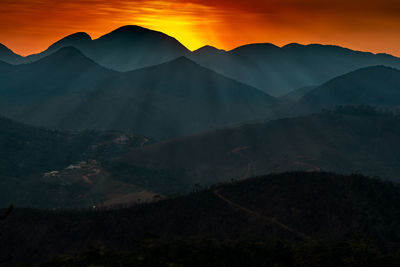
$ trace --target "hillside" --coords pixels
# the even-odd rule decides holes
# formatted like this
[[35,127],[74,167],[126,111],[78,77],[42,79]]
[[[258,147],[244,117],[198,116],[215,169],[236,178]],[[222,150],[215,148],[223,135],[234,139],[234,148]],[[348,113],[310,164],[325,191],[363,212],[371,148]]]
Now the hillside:
[[23,61],[23,57],[16,54],[11,50],[7,47],[0,43],[0,61],[2,61],[11,64],[21,64]]
[[302,87],[294,90],[285,95],[284,95],[279,99],[286,101],[293,102],[297,102],[302,99],[305,95],[317,87],[318,86],[305,86],[307,87]]
[[255,87],[273,96],[282,96],[298,88],[317,85],[325,82],[336,77],[361,68],[371,66],[382,65],[400,68],[400,59],[389,55],[377,54],[355,51],[340,47],[314,44],[310,45],[291,44],[283,47],[278,47],[271,44],[249,44],[230,51],[224,51],[215,49],[207,48],[200,49],[190,54],[189,58],[202,65],[224,75]]
[[396,69],[382,66],[375,66],[373,67],[363,68],[336,78],[308,92],[299,102],[307,108],[313,110],[318,110],[322,108],[330,108],[339,105],[356,105],[361,104],[377,106],[389,108],[397,108],[400,104],[400,71]]
[[243,125],[239,127],[220,129],[208,133],[195,135],[164,142],[133,150],[129,153],[112,162],[106,168],[124,182],[146,184],[149,190],[161,193],[186,192],[190,190],[197,184],[204,186],[234,179],[240,179],[268,173],[299,170],[314,171],[322,170],[343,173],[349,173],[357,171],[373,176],[378,176],[398,181],[400,170],[398,162],[399,157],[400,121],[398,115],[382,113],[367,107],[347,107],[335,111],[301,117],[275,120],[265,123]]
[[118,182],[114,182],[105,174],[101,172],[103,163],[114,157],[127,152],[129,149],[151,143],[149,139],[131,134],[126,134],[115,132],[96,132],[92,131],[78,132],[66,132],[43,129],[17,123],[5,118],[0,117],[0,207],[5,207],[11,203],[20,206],[48,208],[61,207],[87,206],[102,202],[123,202],[122,196],[131,194],[131,200],[124,200],[129,202],[136,201],[137,197],[132,199],[135,193],[145,191],[138,187]]
[[51,128],[79,130],[83,129],[116,130],[149,136],[158,139],[163,139],[201,132],[223,125],[239,123],[244,121],[267,118],[273,114],[280,101],[256,89],[222,76],[182,57],[163,64],[130,72],[115,72],[102,67],[83,55],[80,51],[72,47],[66,47],[34,63],[16,66],[4,66],[0,73],[0,113],[15,120],[30,124]]
[[29,56],[25,58],[24,62],[27,63],[36,61],[53,53],[64,47],[72,46],[80,50],[87,56],[101,65],[107,68],[120,71],[127,71],[150,66],[166,62],[185,55],[191,51],[186,48],[174,38],[163,33],[136,26],[130,25],[121,27],[113,31],[94,40],[86,33],[75,33],[60,40],[41,53]]
[[[266,242],[278,239],[293,242],[303,248],[302,253],[310,253],[313,258],[326,253],[329,242],[340,242],[334,251],[344,253],[339,257],[325,255],[335,262],[343,261],[356,251],[353,260],[362,262],[361,255],[377,256],[378,250],[370,250],[369,246],[375,246],[385,252],[398,250],[400,242],[398,216],[400,197],[400,190],[398,185],[357,175],[342,176],[329,173],[298,173],[276,174],[218,186],[197,193],[144,205],[115,210],[61,211],[52,211],[16,209],[1,228],[3,235],[0,246],[3,255],[14,254],[16,259],[27,263],[40,262],[53,257],[58,254],[71,254],[84,251],[91,245],[95,244],[116,249],[121,253],[133,248],[144,239],[152,237],[153,241],[145,244],[137,253],[148,251],[154,260],[170,256],[168,260],[188,259],[193,254],[174,254],[182,250],[178,243],[174,243],[175,238],[184,238],[188,247],[195,246],[196,239],[207,244],[207,238],[227,242],[217,249],[227,248],[233,245],[229,240],[236,241],[243,246],[248,242],[254,242],[253,248]],[[356,237],[369,239],[370,244],[353,242],[348,245],[344,242],[352,240]],[[212,261],[213,250],[201,252],[202,258],[209,256]],[[283,253],[287,250],[282,242],[279,249],[278,244],[271,246]],[[162,245],[166,237],[172,242],[173,246]],[[217,241],[208,241],[211,247],[218,246]],[[227,259],[232,257],[214,255],[216,258]],[[309,247],[319,248],[320,254]],[[148,253],[141,256],[147,258]]]

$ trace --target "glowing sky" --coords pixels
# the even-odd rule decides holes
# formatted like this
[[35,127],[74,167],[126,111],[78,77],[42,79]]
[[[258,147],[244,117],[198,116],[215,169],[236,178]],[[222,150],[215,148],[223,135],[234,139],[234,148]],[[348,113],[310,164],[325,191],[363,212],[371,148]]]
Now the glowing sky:
[[359,50],[390,53],[400,56],[400,0],[249,0],[140,0],[136,1],[116,0],[0,0],[0,43],[4,44],[16,52],[25,55],[44,50],[52,43],[71,33],[83,31],[96,38],[123,25],[133,24],[164,32],[176,38],[189,48],[193,50],[207,44],[228,50],[244,44],[258,42],[269,42],[280,46],[291,42],[335,44]]

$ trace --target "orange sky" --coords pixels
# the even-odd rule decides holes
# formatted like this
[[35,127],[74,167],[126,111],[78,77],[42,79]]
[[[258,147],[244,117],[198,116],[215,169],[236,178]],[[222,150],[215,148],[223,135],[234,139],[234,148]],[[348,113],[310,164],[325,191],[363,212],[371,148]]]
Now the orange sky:
[[396,0],[231,0],[141,0],[134,1],[119,0],[0,0],[0,42],[19,54],[26,55],[44,50],[52,43],[69,34],[83,30],[96,38],[123,25],[134,24],[164,32],[176,38],[192,50],[207,44],[226,49],[230,49],[244,44],[258,42],[269,42],[280,46],[291,42],[335,44],[359,50],[390,53],[400,56],[400,1]]

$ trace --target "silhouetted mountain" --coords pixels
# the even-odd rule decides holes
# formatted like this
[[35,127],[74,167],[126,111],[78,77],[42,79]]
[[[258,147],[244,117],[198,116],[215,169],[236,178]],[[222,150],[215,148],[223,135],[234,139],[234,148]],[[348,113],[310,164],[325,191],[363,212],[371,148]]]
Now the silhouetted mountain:
[[280,48],[271,44],[249,44],[227,52],[215,49],[201,49],[192,53],[189,58],[204,66],[224,75],[255,87],[269,94],[276,96],[282,96],[298,88],[323,83],[335,77],[363,67],[378,65],[383,65],[395,67],[400,67],[400,59],[389,55],[366,53],[335,46],[318,45],[318,44],[309,45],[291,44]]
[[321,170],[348,173],[359,170],[368,175],[375,175],[399,181],[400,168],[398,161],[400,154],[400,121],[397,115],[380,113],[371,108],[347,107],[336,111],[296,118],[281,119],[259,124],[250,124],[234,128],[220,129],[209,133],[190,136],[156,144],[134,150],[105,167],[123,182],[146,185],[148,190],[164,194],[170,194],[176,192],[186,192],[192,189],[195,184],[208,185],[232,179],[240,179],[273,172],[294,171],[298,170],[317,171]]
[[132,148],[152,142],[149,139],[134,135],[115,132],[96,132],[92,131],[76,132],[65,132],[48,130],[14,122],[8,119],[0,117],[0,207],[5,207],[12,203],[19,206],[47,208],[64,207],[86,207],[100,202],[109,203],[121,203],[123,195],[128,202],[136,201],[135,195],[143,198],[145,194],[143,189],[135,186],[113,181],[102,172],[102,163],[118,155],[125,153]]
[[23,62],[23,57],[14,53],[14,52],[2,44],[0,44],[0,61],[3,61],[10,64],[19,64]]
[[25,63],[28,63],[36,61],[53,53],[64,47],[72,47],[70,46],[77,48],[81,50],[86,50],[87,48],[90,44],[92,40],[90,36],[87,33],[81,32],[73,34],[72,34],[60,40],[53,44],[47,49],[44,51],[40,53],[31,55],[26,57],[25,59]]
[[33,55],[26,58],[26,62],[32,62],[55,52],[62,47],[72,46],[80,50],[87,56],[103,66],[114,70],[125,71],[141,68],[166,62],[187,54],[191,52],[175,39],[163,33],[136,26],[124,26],[93,41],[87,33],[76,33],[66,37],[52,45],[45,51],[39,54]]
[[312,90],[302,98],[301,103],[311,110],[318,110],[322,108],[329,108],[336,105],[361,104],[393,108],[400,106],[400,70],[382,66],[375,66],[373,67],[363,68],[336,78]]
[[[262,258],[264,263],[279,262],[279,266],[314,266],[313,262],[329,262],[328,266],[341,266],[345,263],[352,267],[355,262],[362,262],[368,254],[368,263],[377,256],[378,250],[370,250],[375,246],[384,251],[395,254],[400,244],[398,213],[400,206],[400,189],[398,185],[357,175],[342,176],[329,173],[303,173],[299,172],[265,176],[231,184],[226,184],[185,196],[118,210],[96,209],[92,211],[49,211],[16,209],[2,227],[3,235],[0,244],[0,249],[3,253],[15,255],[16,260],[26,263],[35,263],[54,257],[58,254],[71,255],[84,251],[91,245],[106,246],[119,251],[125,251],[136,248],[134,253],[125,255],[125,264],[128,257],[140,266],[144,266],[150,262],[177,262],[182,266],[202,266],[181,264],[194,256],[209,265],[217,259],[226,262],[236,256],[229,247],[234,246],[239,255],[247,251],[258,257],[244,257],[251,263],[245,266],[261,266],[257,264]],[[294,245],[298,244],[296,257],[287,251],[287,246],[282,241],[274,245],[273,239],[289,240]],[[201,249],[196,253],[188,248],[197,244],[195,240],[202,240],[208,249]],[[99,257],[106,258],[108,267],[117,254],[99,253]],[[186,250],[173,241],[185,237]],[[368,238],[368,243],[350,241],[356,238]],[[334,250],[326,245],[330,242],[339,242]],[[138,247],[139,242],[149,236],[154,237]],[[86,259],[93,259],[93,250],[86,255]],[[210,266],[244,266],[234,264],[212,265]],[[60,257],[60,261],[67,261],[70,257]],[[214,248],[224,254],[213,253]],[[217,242],[226,242],[219,247]],[[266,241],[262,249],[258,246]],[[310,251],[310,247],[319,249]],[[327,253],[327,249],[335,254]]]
[[30,64],[15,66],[5,66],[0,73],[0,83],[2,87],[0,91],[0,113],[13,119],[27,123],[51,128],[116,130],[127,131],[157,138],[168,138],[203,131],[222,125],[237,123],[248,120],[268,118],[280,101],[256,89],[224,77],[197,64],[184,57],[156,66],[124,73],[107,70],[86,57],[74,47],[63,48],[47,57]]

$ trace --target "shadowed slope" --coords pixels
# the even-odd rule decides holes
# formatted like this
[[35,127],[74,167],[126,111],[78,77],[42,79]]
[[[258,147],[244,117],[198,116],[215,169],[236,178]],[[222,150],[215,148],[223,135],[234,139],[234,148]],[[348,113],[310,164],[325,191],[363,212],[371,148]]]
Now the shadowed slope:
[[398,107],[400,104],[400,70],[382,66],[375,66],[358,70],[336,78],[312,90],[302,98],[301,103],[313,110],[318,110],[321,108],[328,108],[335,105],[358,104],[362,104],[387,107]]
[[10,64],[18,64],[22,63],[24,59],[23,57],[16,54],[11,50],[2,44],[0,44],[0,61],[3,61]]
[[66,47],[47,57],[33,63],[6,68],[0,75],[1,90],[0,111],[7,116],[27,123],[54,128],[81,129],[123,130],[158,138],[168,138],[207,130],[213,127],[256,119],[263,119],[272,115],[280,101],[256,89],[227,78],[200,66],[184,57],[159,65],[125,73],[110,71],[95,63],[73,47]]
[[[153,145],[140,149],[136,149],[112,163],[108,168],[118,176],[121,180],[133,183],[138,181],[147,180],[150,189],[164,193],[171,193],[170,189],[174,186],[175,190],[188,191],[196,184],[207,185],[232,179],[241,179],[256,175],[260,175],[272,172],[299,170],[317,171],[324,170],[347,173],[359,170],[369,175],[377,175],[397,181],[400,173],[398,161],[400,157],[399,151],[400,125],[398,116],[380,113],[368,108],[350,108],[297,118],[276,120],[261,124],[250,124],[234,128],[222,129],[204,134],[195,135]],[[169,180],[169,188],[163,187],[160,181]],[[172,182],[167,174],[175,173],[176,180]]]

